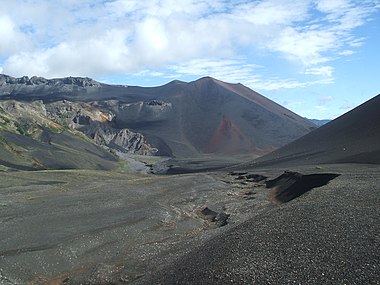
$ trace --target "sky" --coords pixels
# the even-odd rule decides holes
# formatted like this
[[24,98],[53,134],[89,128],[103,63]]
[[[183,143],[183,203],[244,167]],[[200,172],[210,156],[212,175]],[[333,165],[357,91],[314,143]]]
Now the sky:
[[223,81],[243,84],[304,117],[320,119],[333,119],[380,93],[380,0],[254,0],[250,1],[244,0],[91,0],[0,0],[0,72],[13,76],[42,76],[48,78],[71,76],[90,77],[105,83],[146,86],[158,86],[174,80],[192,81],[204,76],[210,76]]

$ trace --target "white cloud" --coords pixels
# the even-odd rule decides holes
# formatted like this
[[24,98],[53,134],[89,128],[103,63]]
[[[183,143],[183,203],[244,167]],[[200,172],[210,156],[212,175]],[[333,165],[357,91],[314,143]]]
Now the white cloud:
[[285,6],[283,1],[273,0],[268,0],[266,1],[255,1],[240,5],[236,5],[234,11],[233,16],[241,20],[246,21],[255,25],[265,26],[272,25],[287,25],[290,23],[299,21],[303,20],[307,17],[308,13],[308,9],[309,1],[303,1],[296,0],[287,2]]
[[48,77],[66,76],[69,75],[79,76],[88,74],[91,75],[100,75],[125,70],[126,66],[131,69],[133,62],[127,61],[128,49],[124,46],[123,37],[119,36],[123,32],[116,30],[106,32],[103,38],[87,40],[83,42],[63,42],[51,48],[27,53],[18,53],[9,57],[3,66],[5,72],[12,74],[36,74]]
[[343,13],[343,11],[351,6],[347,0],[318,0],[316,5],[318,10],[324,13],[335,13],[339,14]]
[[320,66],[322,67],[317,67],[309,68],[305,70],[305,74],[314,75],[319,75],[327,77],[332,77],[332,76],[334,69],[332,66]]
[[[48,77],[73,75],[90,76],[105,76],[120,73],[137,73],[144,70],[156,70],[160,68],[173,71],[168,76],[175,74],[210,75],[236,81],[245,81],[260,85],[263,89],[290,88],[300,87],[310,84],[330,84],[333,70],[332,64],[321,66],[322,63],[330,62],[340,55],[348,55],[350,50],[361,47],[365,39],[356,37],[352,32],[355,27],[365,24],[367,17],[377,9],[374,1],[326,0],[297,0],[293,1],[269,0],[256,1],[156,0],[117,0],[113,1],[91,0],[74,1],[60,0],[54,1],[2,0],[2,11],[0,15],[0,57],[4,72],[17,76],[26,75],[39,75]],[[306,70],[306,74],[327,77],[311,83],[305,83],[298,80],[274,77],[264,82],[258,74],[257,66],[246,63],[247,54],[253,58],[262,56],[281,57],[302,65],[301,70]],[[324,16],[316,17],[315,9]],[[264,66],[260,71],[269,68]]]
[[340,54],[338,55],[347,56],[351,55],[355,53],[353,50],[344,50],[338,53]]
[[278,38],[272,40],[271,44],[269,46],[272,50],[280,52],[290,59],[300,61],[306,66],[310,66],[329,61],[329,57],[324,55],[324,52],[337,48],[339,43],[335,34],[327,30],[313,30],[299,31],[291,26],[283,30],[278,36]]
[[23,33],[19,31],[16,25],[10,17],[6,15],[0,15],[0,58],[21,50],[26,47],[29,46],[26,37]]

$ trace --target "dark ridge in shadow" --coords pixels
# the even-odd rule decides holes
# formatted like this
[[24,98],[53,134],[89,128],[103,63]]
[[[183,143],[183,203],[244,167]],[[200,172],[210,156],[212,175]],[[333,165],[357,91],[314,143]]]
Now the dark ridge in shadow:
[[292,200],[311,190],[311,189],[323,186],[327,184],[332,180],[339,176],[341,174],[328,173],[324,173],[304,175],[297,172],[285,171],[284,173],[275,179],[266,181],[266,187],[272,189],[270,195],[272,202],[278,204],[291,201]]

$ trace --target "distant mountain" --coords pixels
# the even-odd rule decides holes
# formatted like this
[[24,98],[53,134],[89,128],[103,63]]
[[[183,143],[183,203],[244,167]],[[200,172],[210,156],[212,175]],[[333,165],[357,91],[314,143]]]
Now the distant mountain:
[[380,94],[347,113],[325,125],[289,144],[271,153],[256,160],[252,165],[285,164],[290,165],[330,163],[369,163],[380,164]]
[[322,120],[316,119],[307,119],[314,124],[319,127],[324,125],[330,122],[331,120],[326,119]]
[[[72,77],[55,79],[47,79],[39,77],[26,77],[16,78],[0,74],[0,103],[3,102],[3,116],[9,118],[14,133],[40,139],[35,133],[34,126],[45,129],[48,121],[58,125],[68,134],[79,133],[85,135],[93,143],[118,152],[185,157],[206,154],[245,154],[262,155],[280,147],[302,136],[315,128],[312,123],[246,87],[240,84],[231,84],[207,77],[188,83],[180,81],[174,81],[159,87],[144,87],[102,84],[89,78]],[[12,128],[2,126],[2,132],[11,132]],[[27,123],[25,116],[32,118],[32,123]]]

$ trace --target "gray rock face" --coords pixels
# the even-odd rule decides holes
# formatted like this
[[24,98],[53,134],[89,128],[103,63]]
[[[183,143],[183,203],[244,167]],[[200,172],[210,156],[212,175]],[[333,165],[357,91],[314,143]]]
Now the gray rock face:
[[79,113],[73,118],[73,122],[76,124],[83,125],[90,125],[90,120],[91,120],[89,116],[84,116]]
[[115,144],[121,147],[127,151],[128,152],[132,152],[137,154],[146,155],[152,155],[156,153],[157,149],[151,147],[147,142],[144,136],[141,134],[133,132],[127,129],[122,129],[115,135],[112,141]]
[[110,148],[120,152],[143,155],[155,155],[158,149],[150,145],[144,135],[140,133],[132,131],[126,128],[120,128],[115,123],[116,116],[108,110],[100,110],[96,104],[75,103],[65,100],[64,101],[56,102],[49,105],[49,116],[63,124],[68,124],[70,128],[77,130],[81,132],[93,140],[96,144]]
[[85,133],[94,140],[94,142],[100,145],[106,146],[112,149],[123,152],[127,153],[143,155],[154,155],[158,152],[157,148],[151,146],[143,135],[132,131],[127,129],[118,130],[105,125],[97,124],[97,127],[92,127]]
[[57,85],[75,85],[81,87],[100,87],[100,83],[90,78],[84,77],[86,78],[78,77],[70,77],[54,79],[47,79],[40,77],[34,76],[30,78],[27,76],[25,76],[18,78],[2,74],[0,74],[0,86],[9,85],[48,85],[52,86]]

